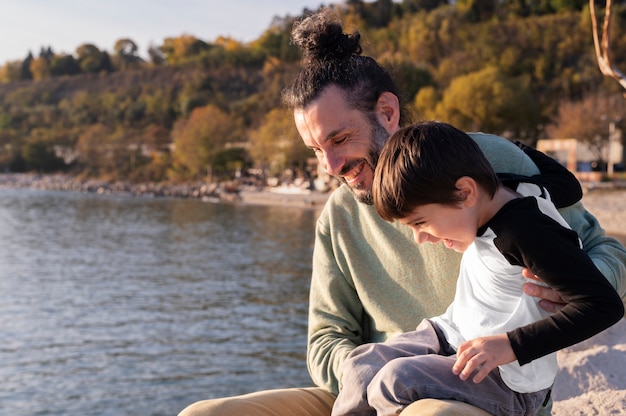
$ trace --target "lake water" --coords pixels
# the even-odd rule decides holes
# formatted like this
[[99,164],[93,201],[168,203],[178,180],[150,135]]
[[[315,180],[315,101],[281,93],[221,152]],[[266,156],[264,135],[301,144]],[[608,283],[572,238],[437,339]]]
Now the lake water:
[[161,199],[28,190],[0,190],[0,415],[174,415],[191,402],[208,398],[239,394],[263,389],[312,385],[305,364],[307,303],[316,209],[211,204],[193,200]]

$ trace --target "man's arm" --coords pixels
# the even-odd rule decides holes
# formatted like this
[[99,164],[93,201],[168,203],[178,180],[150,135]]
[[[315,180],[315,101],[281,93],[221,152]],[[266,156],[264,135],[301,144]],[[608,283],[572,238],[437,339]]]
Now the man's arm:
[[626,249],[620,242],[613,238],[607,236],[595,217],[584,208],[582,201],[571,206],[558,210],[571,228],[577,232],[583,243],[583,248],[592,260],[595,265],[609,282],[616,290],[625,304],[626,302]]
[[[570,206],[558,210],[573,230],[577,232],[583,244],[583,248],[603,275],[617,291],[626,305],[626,249],[615,239],[607,236],[595,217],[584,208],[582,202],[578,202]],[[496,172],[508,172],[521,175],[532,176],[540,173],[539,168],[513,143],[497,136],[479,133],[470,133],[470,135],[479,145]],[[542,307],[551,312],[559,309],[563,305],[558,305],[559,296],[554,290],[537,286],[532,287],[527,285],[525,289],[527,294],[545,299],[542,303]],[[558,303],[549,303],[556,300]]]
[[341,377],[340,366],[350,352],[357,346],[364,342],[363,310],[355,289],[349,283],[337,265],[333,248],[332,237],[325,224],[325,211],[317,222],[313,258],[313,269],[310,293],[307,359],[307,364],[310,375],[315,384],[326,389],[335,394],[339,393],[339,381]]

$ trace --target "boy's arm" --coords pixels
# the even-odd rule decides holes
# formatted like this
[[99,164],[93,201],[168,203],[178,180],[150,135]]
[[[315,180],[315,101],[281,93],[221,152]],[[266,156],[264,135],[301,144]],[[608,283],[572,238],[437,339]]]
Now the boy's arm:
[[520,220],[509,226],[511,231],[504,237],[499,236],[495,243],[510,263],[526,267],[539,276],[551,287],[558,291],[567,303],[560,311],[544,319],[509,332],[508,336],[518,361],[522,365],[547,354],[572,345],[590,337],[620,320],[624,314],[624,306],[621,299],[583,250],[579,247],[578,238],[575,232],[558,225],[551,219],[536,211],[527,216],[517,215]]
[[[583,243],[583,248],[595,265],[609,282],[617,291],[626,305],[626,248],[615,239],[607,236],[595,217],[584,208],[581,201],[564,208],[559,208],[559,212],[564,218],[573,230],[577,232]],[[510,172],[531,177],[540,173],[538,167],[526,156],[527,163],[523,163],[523,152],[511,142],[497,136],[480,133],[468,133],[482,149],[496,172]],[[549,302],[559,295],[550,288],[529,284],[530,295],[543,299],[541,302],[544,309],[554,312],[561,308],[562,304]],[[538,276],[541,280],[543,276]]]

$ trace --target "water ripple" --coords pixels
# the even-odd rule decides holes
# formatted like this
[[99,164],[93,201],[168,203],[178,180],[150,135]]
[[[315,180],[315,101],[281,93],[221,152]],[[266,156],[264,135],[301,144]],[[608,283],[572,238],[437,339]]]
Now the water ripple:
[[304,360],[305,350],[307,302],[315,212],[295,208],[231,206],[188,200],[156,199],[26,190],[0,190],[0,359],[0,412],[13,415],[173,415],[192,401],[271,388],[311,385]]

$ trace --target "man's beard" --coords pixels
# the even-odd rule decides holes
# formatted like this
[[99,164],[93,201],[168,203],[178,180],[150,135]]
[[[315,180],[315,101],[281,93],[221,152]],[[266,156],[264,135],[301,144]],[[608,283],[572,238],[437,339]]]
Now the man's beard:
[[[371,125],[371,143],[369,151],[368,158],[361,160],[374,171],[384,144],[389,137],[389,133],[387,131],[373,115],[370,117]],[[369,189],[365,189],[365,185],[363,183],[359,183],[354,187],[349,187],[359,202],[369,205],[373,205],[373,199],[371,185],[370,185]],[[359,160],[348,165],[344,171],[348,172],[350,170],[357,164],[362,162]],[[342,178],[345,184],[345,179]]]

